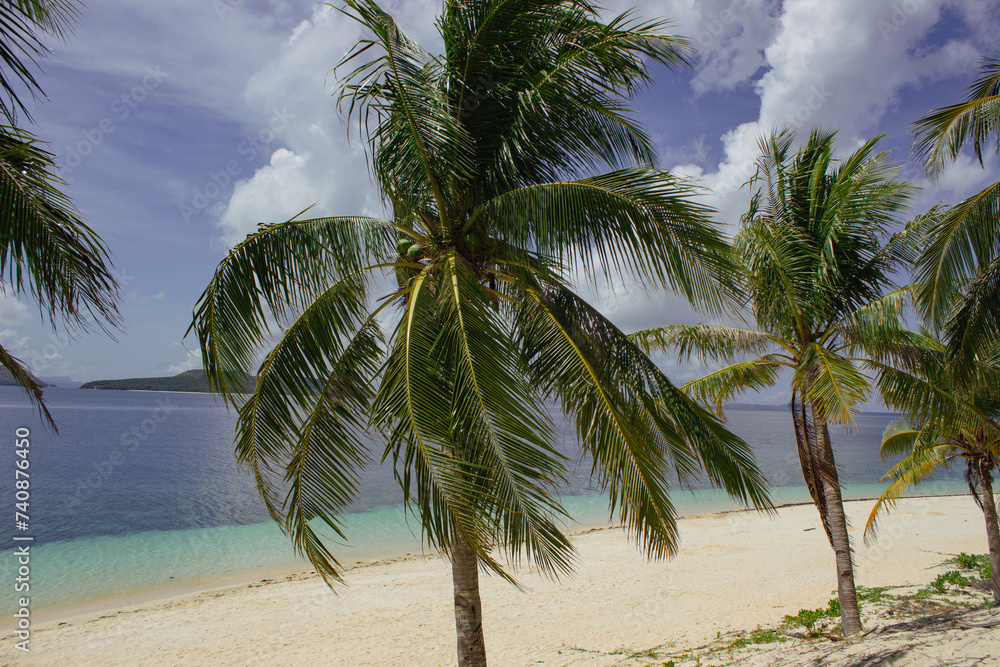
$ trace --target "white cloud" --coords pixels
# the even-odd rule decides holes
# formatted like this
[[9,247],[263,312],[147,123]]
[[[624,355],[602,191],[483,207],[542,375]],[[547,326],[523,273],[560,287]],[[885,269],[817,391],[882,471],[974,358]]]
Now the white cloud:
[[839,151],[850,151],[874,133],[879,121],[898,103],[901,90],[908,86],[918,86],[967,70],[978,54],[971,43],[950,41],[937,50],[923,47],[921,43],[940,17],[941,0],[913,2],[910,13],[887,33],[879,21],[892,20],[892,6],[867,0],[795,0],[784,3],[773,38],[764,50],[766,71],[755,84],[760,103],[758,118],[727,131],[721,138],[725,158],[714,172],[704,173],[694,165],[678,165],[675,169],[683,173],[700,175],[712,194],[706,199],[719,210],[721,219],[734,226],[747,205],[749,193],[739,188],[753,175],[759,137],[780,126],[791,126],[803,141],[814,125],[837,129]]
[[14,330],[10,329],[0,330],[0,343],[7,351],[15,356],[20,356],[30,349],[30,336],[21,336]]
[[949,199],[954,202],[964,199],[981,190],[989,184],[1000,180],[1000,174],[997,173],[999,165],[995,163],[985,162],[985,169],[971,154],[961,154],[958,159],[946,166],[936,182],[937,188],[941,194],[950,195]]
[[15,325],[20,324],[30,319],[30,314],[27,306],[11,295],[7,294],[0,290],[0,323],[7,325]]
[[[358,136],[357,124],[347,128],[332,96],[337,94],[339,83],[332,69],[364,34],[360,25],[328,6],[317,7],[310,19],[297,25],[275,58],[249,78],[244,93],[248,105],[257,108],[285,107],[294,118],[276,134],[285,147],[274,152],[269,165],[258,170],[253,176],[238,183],[231,198],[220,213],[219,222],[225,244],[232,244],[256,228],[257,223],[282,221],[312,205],[310,215],[384,215],[380,197],[370,177],[364,143]],[[409,35],[433,51],[440,40],[433,26],[433,18],[441,6],[436,1],[410,1],[382,3]]]
[[[198,349],[190,350],[185,347],[185,356],[183,360],[174,364],[168,365],[165,371],[167,375],[173,375],[192,370],[200,369],[204,366],[202,364],[201,351]],[[180,343],[174,342],[175,346],[183,347]]]

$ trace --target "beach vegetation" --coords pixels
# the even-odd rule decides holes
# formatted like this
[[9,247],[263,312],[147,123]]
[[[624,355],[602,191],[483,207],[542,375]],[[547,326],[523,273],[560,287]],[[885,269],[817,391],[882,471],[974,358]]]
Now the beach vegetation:
[[[75,0],[26,0],[0,3],[0,187],[0,293],[33,300],[51,327],[67,338],[96,327],[109,334],[122,325],[118,309],[119,287],[114,277],[109,252],[99,235],[85,223],[64,189],[66,184],[58,176],[55,158],[42,141],[24,126],[32,121],[25,96],[45,97],[34,73],[38,60],[48,54],[48,40],[64,38],[71,30],[79,9]],[[0,366],[7,371],[17,385],[22,386],[48,426],[58,429],[43,400],[43,384],[30,371],[27,364],[0,345]]]
[[965,570],[971,570],[980,568],[989,564],[989,559],[988,555],[984,555],[968,554],[963,552],[945,562],[951,564]]
[[948,344],[926,330],[913,334],[886,349],[886,357],[873,359],[871,365],[877,372],[877,382],[885,404],[909,416],[889,425],[884,432],[881,447],[882,458],[901,458],[881,479],[889,483],[871,510],[865,529],[865,541],[876,539],[880,514],[893,508],[897,499],[938,472],[955,464],[963,466],[970,494],[983,513],[991,567],[989,579],[995,601],[1000,602],[1000,580],[992,575],[1000,570],[1000,528],[993,486],[994,475],[1000,460],[1000,366],[995,361],[1000,353],[1000,337],[994,336],[994,342],[982,359],[974,359],[972,371],[962,371]]
[[840,608],[839,599],[831,599],[826,607],[810,610],[804,609],[800,609],[798,613],[794,615],[785,615],[784,620],[786,627],[801,627],[805,629],[810,633],[813,633],[816,625],[820,620],[838,618],[840,615]]
[[[924,328],[913,340],[893,347],[890,356],[876,365],[884,402],[909,417],[888,427],[882,439],[882,455],[904,457],[882,479],[891,482],[872,510],[866,528],[866,541],[875,535],[878,513],[891,507],[901,493],[954,463],[964,467],[970,493],[984,514],[989,552],[991,585],[994,601],[1000,604],[1000,526],[992,484],[1000,464],[1000,181],[950,208],[934,207],[920,222],[919,254],[914,268],[914,304],[924,319]],[[967,88],[965,101],[932,111],[913,125],[915,148],[930,175],[937,178],[970,142],[981,167],[984,162],[984,146],[1000,141],[1000,57],[984,58],[978,79]]]
[[968,585],[969,581],[967,577],[963,576],[961,572],[957,571],[949,571],[937,576],[930,586],[940,593],[944,592],[948,585],[954,585],[960,588],[964,588]]
[[834,159],[835,133],[814,128],[803,146],[793,152],[794,133],[786,128],[761,138],[756,174],[751,178],[751,202],[733,242],[739,269],[733,288],[741,305],[732,312],[747,325],[675,325],[636,332],[632,337],[648,351],[674,351],[681,363],[696,356],[704,363],[722,366],[681,388],[722,415],[724,405],[740,394],[775,385],[786,368],[791,377],[791,414],[798,454],[807,486],[835,555],[839,598],[845,634],[861,632],[854,579],[852,552],[828,424],[853,426],[858,404],[865,400],[871,387],[861,365],[881,342],[897,338],[906,294],[894,284],[895,272],[911,262],[914,244],[900,218],[913,194],[913,186],[899,177],[899,169],[888,153],[875,150],[878,138],[868,141],[841,161]]
[[[726,243],[692,184],[654,166],[652,139],[628,112],[630,94],[651,82],[650,66],[687,67],[690,43],[666,32],[666,21],[640,22],[629,12],[602,22],[595,7],[582,0],[473,0],[446,2],[436,25],[445,50],[430,54],[373,0],[347,0],[344,13],[367,33],[337,66],[342,109],[368,143],[371,170],[385,201],[387,216],[295,217],[261,227],[228,252],[196,305],[193,321],[209,383],[237,412],[237,460],[252,476],[271,515],[331,586],[340,580],[342,568],[323,535],[346,539],[340,517],[356,496],[360,472],[374,460],[392,465],[406,505],[418,520],[424,540],[451,560],[459,666],[487,664],[478,575],[481,569],[513,582],[516,567],[527,564],[552,577],[572,571],[574,548],[559,526],[568,517],[559,499],[569,453],[560,450],[550,410],[567,415],[618,520],[650,558],[666,558],[677,552],[677,518],[668,493],[671,477],[683,483],[702,474],[745,504],[770,508],[766,485],[747,445],[667,378],[638,345],[574,291],[572,276],[634,281],[645,288],[675,290],[709,312],[718,310],[732,264]],[[236,392],[248,372],[257,378],[251,395]]]

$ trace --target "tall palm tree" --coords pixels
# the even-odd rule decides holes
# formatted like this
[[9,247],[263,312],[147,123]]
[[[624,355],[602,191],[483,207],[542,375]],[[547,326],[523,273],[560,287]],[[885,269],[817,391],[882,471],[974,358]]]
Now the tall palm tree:
[[[58,178],[53,155],[30,133],[18,126],[19,113],[30,120],[28,109],[18,92],[22,89],[34,96],[42,93],[32,71],[36,59],[48,53],[41,35],[63,36],[76,15],[76,3],[63,0],[0,2],[0,135],[0,293],[12,292],[16,297],[31,296],[54,329],[61,321],[71,333],[88,330],[94,323],[106,332],[119,325],[117,284],[111,273],[108,252],[99,236],[85,224],[61,188],[65,184]],[[0,345],[0,364],[23,386],[50,426],[56,426],[44,403],[42,389],[24,364]]]
[[[507,566],[526,559],[552,575],[570,570],[574,551],[556,523],[566,515],[557,494],[566,472],[546,406],[554,404],[574,418],[579,441],[620,518],[652,558],[668,556],[677,548],[675,513],[668,494],[670,467],[682,481],[704,469],[715,483],[748,504],[770,507],[764,482],[746,445],[675,387],[620,330],[573,292],[567,278],[570,263],[614,277],[630,270],[648,287],[669,286],[710,307],[720,302],[714,280],[728,269],[724,242],[685,182],[644,164],[654,158],[648,135],[628,116],[628,94],[650,81],[646,63],[684,65],[687,42],[661,33],[664,22],[638,23],[627,13],[602,24],[593,5],[581,0],[470,0],[446,3],[437,24],[445,52],[434,57],[406,36],[391,16],[369,0],[348,0],[345,12],[371,32],[340,63],[356,67],[346,77],[341,99],[368,137],[374,174],[392,218],[330,217],[265,225],[230,251],[196,306],[194,322],[211,386],[239,409],[236,450],[271,513],[329,584],[340,579],[340,565],[321,537],[318,521],[343,538],[339,516],[355,496],[358,472],[371,458],[364,434],[369,429],[384,437],[384,449],[373,454],[393,463],[406,505],[417,515],[427,543],[448,555],[452,563],[459,665],[486,665],[478,573],[481,566],[511,580]],[[371,291],[385,273],[396,283],[373,304]],[[237,394],[245,373],[256,373],[256,388],[248,397]]]
[[776,384],[783,368],[791,369],[791,411],[798,452],[806,483],[835,553],[843,632],[848,635],[861,631],[854,583],[852,554],[828,423],[852,425],[857,403],[864,400],[870,385],[856,362],[863,360],[866,346],[894,334],[903,303],[901,292],[885,293],[891,286],[893,269],[908,258],[902,236],[888,234],[911,194],[911,187],[896,177],[897,169],[886,153],[876,153],[874,138],[837,165],[833,159],[834,133],[813,130],[804,146],[792,155],[793,132],[785,129],[761,140],[757,171],[749,183],[755,192],[733,243],[741,265],[737,283],[756,322],[756,328],[717,325],[671,326],[641,331],[632,336],[645,350],[676,350],[681,360],[698,353],[703,360],[727,365],[682,387],[691,395],[721,412],[723,404],[743,392]]
[[[919,285],[916,302],[924,315],[935,328],[945,326],[950,349],[960,369],[970,369],[981,345],[1000,332],[1000,180],[937,216],[928,232],[931,238],[918,261],[915,281]],[[1000,147],[1000,56],[984,57],[978,79],[967,88],[965,101],[935,110],[913,124],[916,137],[915,152],[922,157],[927,171],[936,178],[946,165],[957,158],[966,144],[971,142],[976,157],[983,166],[983,148],[995,140]]]
[[971,373],[957,373],[947,344],[924,332],[894,346],[891,360],[874,360],[872,365],[878,370],[878,384],[886,405],[908,414],[909,418],[895,422],[886,429],[881,447],[882,458],[905,456],[882,477],[890,483],[872,509],[864,531],[866,541],[876,535],[878,515],[894,506],[895,502],[904,492],[957,461],[965,467],[970,492],[984,515],[992,573],[991,586],[995,602],[1000,603],[1000,529],[993,489],[994,474],[1000,464],[1000,343],[996,337],[984,347],[988,353],[983,361],[977,361]]

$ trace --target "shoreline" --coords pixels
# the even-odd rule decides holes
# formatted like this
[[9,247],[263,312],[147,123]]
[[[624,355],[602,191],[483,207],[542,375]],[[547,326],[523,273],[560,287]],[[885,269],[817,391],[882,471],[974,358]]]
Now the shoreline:
[[[811,503],[792,503],[778,509],[774,519],[748,509],[679,518],[680,547],[674,560],[649,562],[614,526],[579,529],[571,538],[578,551],[576,573],[557,581],[536,576],[533,566],[515,571],[523,593],[495,577],[481,577],[488,650],[496,664],[616,664],[564,658],[570,646],[596,654],[675,643],[692,646],[726,632],[776,623],[800,609],[824,606],[836,586],[832,553]],[[453,663],[450,568],[442,557],[429,552],[347,566],[344,585],[333,594],[316,574],[299,571],[232,585],[212,586],[170,597],[46,620],[32,619],[32,664],[245,664],[250,661],[289,666],[310,659],[352,665],[420,664],[433,665]],[[879,543],[865,548],[858,533],[871,505],[858,499],[844,503],[854,524],[858,584],[866,587],[926,583],[928,569],[957,552],[982,553],[987,549],[981,513],[969,496],[907,497],[883,520]],[[9,633],[0,646],[0,663],[22,662]]]
[[[147,586],[32,610],[32,622],[38,624],[62,621],[76,617],[133,608],[138,605],[149,604],[257,584],[271,583],[280,579],[318,577],[310,563],[304,561],[296,565],[244,572],[227,576],[201,578],[172,584]],[[393,550],[360,560],[344,563],[344,580],[350,584],[350,572],[358,569],[411,560],[424,560],[441,557],[438,552],[426,551],[419,553],[397,551]],[[677,521],[718,518],[740,514],[768,516],[752,508],[733,508],[679,515]],[[588,534],[622,529],[622,525],[592,521],[579,524],[565,534],[572,539]],[[812,501],[795,501],[775,505],[775,511],[801,507],[813,507]],[[906,499],[959,498],[966,494],[928,494],[907,496]],[[11,632],[14,626],[13,620],[5,616],[0,623],[0,633]],[[875,497],[867,498],[852,498],[844,503],[874,502]]]

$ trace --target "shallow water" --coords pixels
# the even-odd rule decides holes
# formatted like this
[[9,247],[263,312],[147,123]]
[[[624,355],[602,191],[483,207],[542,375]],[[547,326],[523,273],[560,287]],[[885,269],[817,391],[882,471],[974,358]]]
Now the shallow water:
[[[4,615],[14,608],[16,565],[14,537],[32,536],[30,595],[35,610],[144,589],[243,577],[309,565],[294,555],[290,542],[268,516],[248,476],[237,469],[233,452],[234,416],[205,395],[47,389],[46,400],[60,427],[58,436],[44,428],[18,388],[0,387],[0,433],[7,441],[7,492],[0,484],[0,498],[7,497],[11,517],[0,538],[0,584],[6,592],[0,601]],[[344,521],[349,544],[336,546],[334,552],[344,565],[397,554],[422,552],[417,521],[403,512],[398,487],[388,466],[373,466],[364,473],[359,498]],[[790,417],[786,411],[732,410],[729,427],[753,446],[759,463],[775,487],[775,502],[808,502],[793,442]],[[878,458],[878,447],[884,427],[895,418],[887,414],[862,414],[853,433],[837,430],[832,435],[848,498],[873,497],[882,491],[876,481],[890,465]],[[571,465],[570,486],[562,501],[578,527],[609,524],[608,501],[589,479],[590,463],[584,459]],[[14,437],[17,428],[30,429],[30,517],[28,531],[18,531],[14,523]],[[717,490],[675,491],[671,496],[679,514],[699,514],[738,507],[736,503]],[[936,493],[962,493],[965,487],[958,473],[947,473],[925,490]],[[564,433],[564,448],[572,452],[573,436]]]

